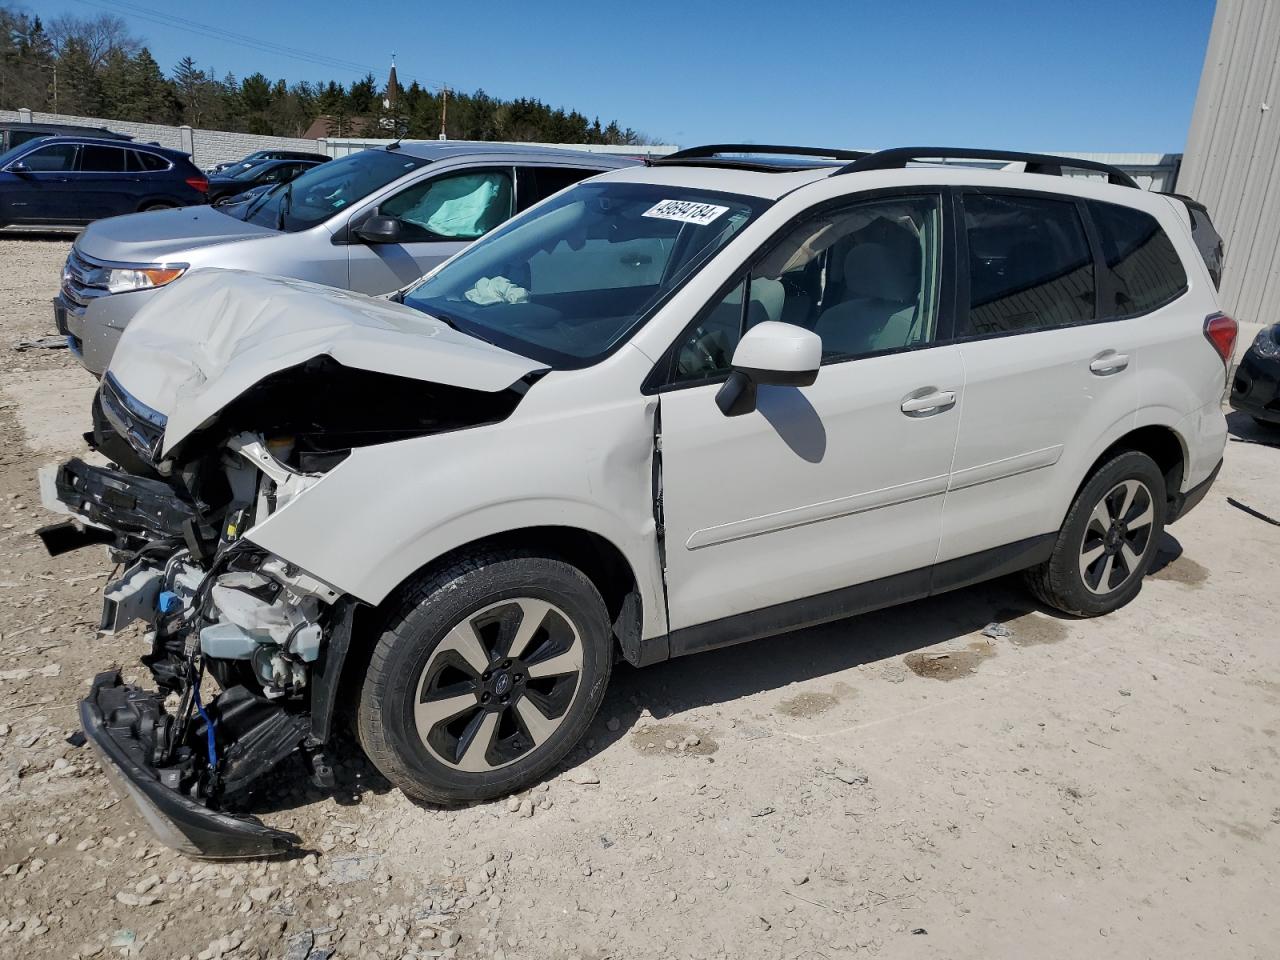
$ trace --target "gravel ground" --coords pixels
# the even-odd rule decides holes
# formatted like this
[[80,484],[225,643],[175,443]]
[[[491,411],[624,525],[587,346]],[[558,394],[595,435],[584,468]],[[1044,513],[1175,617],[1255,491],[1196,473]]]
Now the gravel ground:
[[[909,606],[638,671],[620,668],[593,732],[559,774],[520,797],[452,812],[419,807],[388,787],[349,744],[341,752],[340,789],[330,796],[301,785],[300,767],[286,763],[256,799],[263,820],[301,833],[309,851],[289,861],[218,865],[190,861],[156,844],[128,804],[117,799],[76,734],[75,705],[93,674],[114,664],[137,677],[138,635],[98,639],[93,630],[109,563],[96,548],[50,560],[31,534],[44,521],[33,477],[38,466],[77,449],[92,384],[63,350],[14,350],[15,340],[52,333],[50,306],[66,241],[9,240],[0,248],[0,727],[0,957],[323,958],[722,958],[1275,957],[1280,820],[1276,754],[1280,741],[1280,605],[1275,588],[1280,529],[1228,506],[1227,495],[1280,518],[1280,449],[1232,441],[1223,475],[1204,504],[1165,536],[1159,567],[1132,605],[1104,620],[1070,621],[1035,607],[1015,581],[998,582]],[[1233,416],[1238,438],[1259,437]],[[1011,635],[982,635],[994,620]]]

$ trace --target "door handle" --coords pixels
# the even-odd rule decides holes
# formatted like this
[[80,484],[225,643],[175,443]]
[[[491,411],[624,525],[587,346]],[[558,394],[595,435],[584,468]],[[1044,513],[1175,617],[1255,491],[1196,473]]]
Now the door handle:
[[1111,350],[1107,350],[1095,357],[1089,364],[1090,371],[1099,376],[1106,376],[1121,372],[1127,368],[1129,361],[1129,357],[1123,354],[1119,354]]
[[934,388],[924,388],[927,392],[923,393],[916,391],[904,398],[900,408],[904,414],[914,417],[925,417],[946,411],[956,404],[956,393],[952,391],[939,391]]

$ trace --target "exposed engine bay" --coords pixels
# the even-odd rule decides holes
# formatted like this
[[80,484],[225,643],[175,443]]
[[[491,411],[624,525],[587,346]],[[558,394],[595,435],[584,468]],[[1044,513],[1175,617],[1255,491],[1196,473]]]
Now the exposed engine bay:
[[154,690],[127,685],[116,670],[98,675],[81,709],[82,725],[109,773],[138,806],[162,840],[187,854],[211,858],[255,857],[286,852],[299,838],[235,814],[256,779],[299,750],[319,786],[333,786],[333,772],[325,754],[358,601],[246,538],[248,532],[320,481],[359,446],[397,441],[504,419],[514,410],[529,382],[493,394],[346,367],[327,357],[318,357],[264,379],[171,450],[164,449],[165,416],[136,400],[108,373],[95,400],[90,446],[111,463],[101,467],[75,458],[40,476],[43,500],[72,518],[39,532],[52,554],[92,543],[106,543],[117,568],[104,592],[100,631],[109,635],[141,622],[147,647],[140,658],[153,678]]

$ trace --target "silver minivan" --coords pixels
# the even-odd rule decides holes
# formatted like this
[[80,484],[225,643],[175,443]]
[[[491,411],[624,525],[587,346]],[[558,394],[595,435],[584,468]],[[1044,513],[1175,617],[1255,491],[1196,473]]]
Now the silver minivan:
[[155,291],[193,269],[204,267],[238,268],[316,282],[371,294],[387,293],[408,285],[474,240],[541,199],[596,173],[638,163],[636,159],[543,147],[465,142],[424,142],[371,149],[332,160],[248,202],[224,207],[193,207],[116,217],[91,224],[77,239],[63,271],[60,294],[54,300],[56,325],[86,369],[101,377],[124,328]]

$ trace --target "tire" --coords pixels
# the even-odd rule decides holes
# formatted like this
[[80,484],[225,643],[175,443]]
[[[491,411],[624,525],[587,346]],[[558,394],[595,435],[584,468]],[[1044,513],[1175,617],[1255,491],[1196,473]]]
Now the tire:
[[158,201],[143,205],[140,209],[140,212],[146,212],[160,210],[173,209],[177,208],[175,204],[163,201]]
[[1122,451],[1100,466],[1086,481],[1069,509],[1049,560],[1025,572],[1030,591],[1044,604],[1074,616],[1091,617],[1109,613],[1127,604],[1136,596],[1153,561],[1165,521],[1167,503],[1164,476],[1155,462],[1148,455],[1135,451]]
[[371,657],[357,706],[357,733],[364,750],[380,772],[412,798],[444,805],[491,799],[526,787],[539,779],[579,741],[600,706],[612,667],[612,636],[605,603],[583,572],[559,559],[515,552],[470,555],[409,585],[392,606]]

